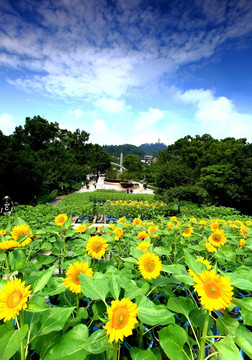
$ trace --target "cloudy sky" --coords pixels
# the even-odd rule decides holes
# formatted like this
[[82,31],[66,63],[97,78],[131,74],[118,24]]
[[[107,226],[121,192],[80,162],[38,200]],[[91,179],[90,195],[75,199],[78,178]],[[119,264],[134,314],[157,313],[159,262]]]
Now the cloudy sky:
[[101,144],[121,144],[128,143],[138,145],[148,142],[155,142],[159,139],[167,145],[187,135],[202,135],[207,133],[219,139],[231,136],[236,138],[245,137],[252,142],[252,0],[37,0],[0,0],[0,128],[5,135],[11,134],[17,125],[24,125],[26,117],[40,116],[72,131],[78,128],[90,133],[90,142]]

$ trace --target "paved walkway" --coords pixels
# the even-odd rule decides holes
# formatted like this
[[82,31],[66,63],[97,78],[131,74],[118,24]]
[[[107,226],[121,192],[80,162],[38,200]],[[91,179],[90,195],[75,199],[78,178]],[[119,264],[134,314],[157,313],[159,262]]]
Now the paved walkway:
[[[126,192],[126,190],[121,187],[120,184],[116,183],[109,183],[105,182],[104,186],[104,190],[114,190],[122,192]],[[133,194],[140,194],[138,193],[145,194],[152,194],[153,196],[153,190],[148,188],[145,190],[144,191],[143,184],[139,183],[136,183],[140,186],[139,187],[135,186],[133,188]],[[94,182],[92,181],[89,183],[90,185],[89,189],[86,188],[86,186],[82,187],[80,190],[76,191],[80,193],[82,192],[85,192],[96,191],[95,187],[94,186]]]

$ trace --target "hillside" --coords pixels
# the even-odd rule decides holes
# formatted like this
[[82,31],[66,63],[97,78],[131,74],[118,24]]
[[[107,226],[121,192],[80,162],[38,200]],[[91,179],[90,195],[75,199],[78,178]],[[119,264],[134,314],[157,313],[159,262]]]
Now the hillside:
[[104,150],[108,153],[113,156],[120,157],[120,154],[123,153],[123,155],[134,154],[132,155],[137,155],[141,157],[145,157],[143,156],[147,154],[144,151],[138,147],[134,145],[129,144],[125,144],[121,145],[103,145],[103,150]]
[[139,146],[139,148],[147,154],[150,155],[154,155],[154,152],[157,152],[165,149],[168,147],[163,143],[159,143],[159,142],[157,143],[146,143]]

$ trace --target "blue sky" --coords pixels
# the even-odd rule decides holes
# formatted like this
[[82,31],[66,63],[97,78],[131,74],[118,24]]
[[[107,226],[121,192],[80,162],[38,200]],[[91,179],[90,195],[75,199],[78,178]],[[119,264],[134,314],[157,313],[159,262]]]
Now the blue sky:
[[51,122],[57,122],[63,127],[73,131],[78,128],[90,132],[90,142],[102,145],[130,143],[136,145],[160,140],[168,145],[187,135],[202,135],[207,133],[219,139],[231,136],[237,138],[245,137],[251,142],[252,134],[252,2],[248,0],[59,0],[0,0],[0,128],[5,135],[11,134],[17,125],[24,125],[26,117],[41,116]]

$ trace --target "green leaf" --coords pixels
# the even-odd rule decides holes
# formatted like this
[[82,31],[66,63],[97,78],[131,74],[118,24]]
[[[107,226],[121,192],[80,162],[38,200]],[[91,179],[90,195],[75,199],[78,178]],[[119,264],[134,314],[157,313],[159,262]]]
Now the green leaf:
[[57,266],[57,264],[56,262],[53,266],[42,272],[40,276],[35,280],[33,284],[32,289],[33,294],[37,293],[39,291],[44,288],[44,287],[48,282],[54,273]]
[[149,325],[166,325],[175,322],[173,313],[172,313],[163,305],[157,305],[147,298],[143,296],[139,296],[136,300],[139,310],[138,316],[140,320]]
[[185,349],[184,346],[187,340],[187,335],[184,329],[178,325],[169,325],[158,332],[159,336],[159,339],[161,347],[169,358],[171,360],[188,360],[188,357]]
[[252,358],[252,333],[246,329],[246,327],[242,325],[240,325],[237,330],[235,339],[234,340],[237,345],[251,358]]
[[198,307],[193,303],[192,299],[183,297],[180,297],[176,298],[169,298],[167,306],[168,309],[171,310],[176,313],[181,313],[187,318],[189,318],[189,313],[193,310],[194,310]]
[[224,263],[228,261],[229,262],[235,262],[236,256],[236,255],[234,251],[232,246],[230,245],[226,245],[223,247],[218,249],[218,252],[216,254],[217,259],[219,260],[223,260],[224,262]]
[[185,259],[185,261],[188,267],[192,270],[197,274],[201,273],[203,269],[204,270],[207,270],[207,266],[198,261],[196,261],[195,257],[190,254],[186,249],[184,249]]
[[248,291],[251,291],[252,289],[252,282],[248,279],[244,277],[240,274],[234,273],[228,273],[228,277],[230,278],[230,282],[232,286],[236,287],[236,288]]
[[184,265],[178,264],[174,264],[176,265],[162,265],[162,271],[170,274],[186,275],[188,274],[186,270]]
[[133,346],[130,350],[130,353],[132,360],[157,360],[158,358],[156,356],[150,349],[146,350],[142,350],[138,348],[134,347]]
[[125,292],[124,296],[125,298],[129,298],[130,300],[134,299],[138,296],[144,296],[147,292],[149,289],[149,285],[148,283],[144,283],[142,287],[138,287],[134,280],[130,280],[128,283],[126,289],[125,287]]
[[252,309],[252,299],[251,297],[247,297],[241,300],[237,299],[233,299],[233,303],[241,307],[241,317],[242,315],[244,325],[247,325],[252,326],[252,319],[251,315]]
[[93,300],[101,300],[105,302],[106,297],[109,291],[108,279],[105,277],[102,279],[94,279],[90,277],[85,274],[81,273],[80,276],[81,289],[85,296],[88,297]]
[[229,334],[224,339],[218,342],[214,342],[213,346],[217,349],[223,360],[235,360],[240,359],[240,353],[237,347]]
[[135,247],[132,246],[130,249],[130,255],[134,258],[138,260],[144,253],[144,252],[140,250]]
[[93,333],[84,344],[84,348],[89,352],[93,354],[100,354],[107,350],[110,345],[108,342],[108,338],[106,335],[106,330],[98,330]]
[[63,328],[65,323],[73,311],[75,307],[67,308],[54,307],[48,309],[41,314],[40,323],[41,321],[41,326],[39,330],[39,335],[44,335],[49,333],[53,331],[59,331]]
[[161,257],[161,256],[166,255],[164,256],[169,256],[171,253],[171,248],[170,246],[167,246],[163,247],[155,247],[154,249],[154,253]]
[[138,260],[132,257],[122,258],[121,256],[121,259],[125,262],[135,264],[139,261]]
[[108,282],[109,288],[109,289],[111,293],[114,298],[114,299],[118,299],[119,298],[120,290],[120,286],[113,272],[110,276],[109,283]]
[[30,300],[28,303],[28,307],[24,310],[28,312],[33,312],[33,313],[45,311],[49,308],[47,308],[43,307],[34,301]]
[[64,284],[63,282],[63,278],[59,277],[52,277],[49,281],[46,286],[41,293],[43,293],[46,297],[46,295],[51,296],[57,295],[63,293],[65,290],[66,289]]
[[41,359],[43,359],[53,346],[57,344],[60,341],[62,334],[60,331],[54,331],[56,332],[52,332],[46,335],[43,335],[39,337],[36,339],[36,343],[35,350],[37,354],[39,354]]
[[226,315],[222,317],[219,317],[216,319],[217,329],[220,333],[222,335],[228,335],[234,336],[236,332],[238,325],[239,327],[239,322],[235,319],[232,318],[228,315]]
[[21,329],[17,330],[12,330],[1,336],[0,347],[0,359],[3,360],[7,360],[11,358],[19,349],[22,341],[26,335],[28,330],[28,326],[26,323]]
[[86,350],[83,348],[85,341],[89,336],[88,329],[85,325],[79,324],[70,330],[61,337],[60,342],[53,347],[45,357],[44,360],[84,360],[88,354]]

